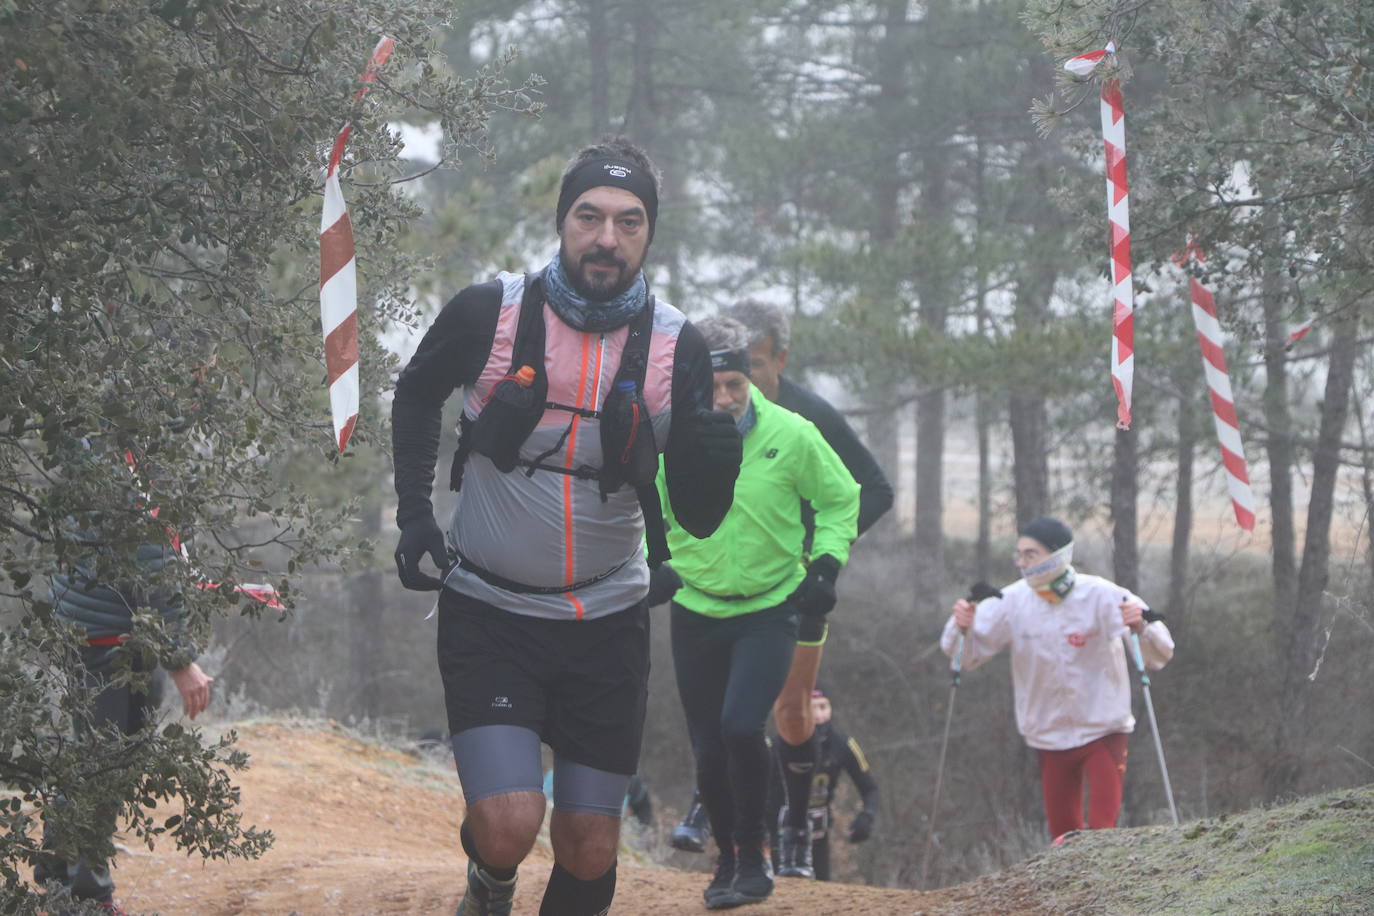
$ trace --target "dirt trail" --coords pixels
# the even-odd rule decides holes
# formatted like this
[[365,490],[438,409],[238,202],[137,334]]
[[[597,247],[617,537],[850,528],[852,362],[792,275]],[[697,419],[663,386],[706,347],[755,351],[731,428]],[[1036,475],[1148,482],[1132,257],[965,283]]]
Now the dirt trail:
[[[238,775],[245,823],[274,831],[276,844],[262,860],[202,863],[167,846],[152,853],[141,847],[122,850],[118,863],[119,900],[129,912],[167,916],[231,916],[255,914],[355,916],[452,913],[460,896],[465,863],[457,841],[463,802],[453,773],[426,761],[366,743],[319,725],[271,723],[239,727],[240,747],[252,755],[251,767]],[[739,911],[749,916],[883,914],[959,916],[978,913],[1027,914],[1048,912],[1031,889],[984,881],[929,893],[783,879],[771,900]],[[700,895],[707,878],[703,874],[621,861],[614,914],[705,914]],[[535,916],[551,857],[541,843],[522,868],[522,886],[515,909],[516,916]]]

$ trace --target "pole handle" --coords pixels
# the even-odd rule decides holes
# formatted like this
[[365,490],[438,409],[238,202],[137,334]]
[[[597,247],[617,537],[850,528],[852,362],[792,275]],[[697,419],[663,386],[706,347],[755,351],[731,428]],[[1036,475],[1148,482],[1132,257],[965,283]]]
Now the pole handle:
[[[959,628],[955,651],[951,659],[951,665],[952,685],[956,687],[959,685],[964,655],[966,630]],[[967,600],[975,605],[988,598],[1002,598],[1002,591],[984,582],[980,581],[971,585]]]
[[1131,632],[1131,644],[1132,654],[1138,671],[1140,675],[1141,684],[1147,688],[1151,682],[1144,662],[1139,633]]

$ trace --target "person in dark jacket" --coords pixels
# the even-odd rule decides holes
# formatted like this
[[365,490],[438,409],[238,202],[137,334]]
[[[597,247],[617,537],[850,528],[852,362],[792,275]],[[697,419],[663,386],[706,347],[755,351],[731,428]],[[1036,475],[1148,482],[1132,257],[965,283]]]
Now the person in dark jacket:
[[[813,780],[807,815],[811,840],[812,862],[816,880],[831,880],[830,839],[834,825],[832,806],[842,777],[847,774],[860,796],[861,807],[850,823],[847,838],[850,843],[864,843],[871,835],[879,804],[879,788],[868,762],[857,740],[834,726],[832,719],[832,703],[820,686],[811,692],[816,741],[820,748],[820,764]],[[776,812],[775,822],[786,823],[789,817],[783,799],[781,758],[777,753],[778,743],[774,741],[775,780],[770,789],[770,809]]]
[[[727,314],[749,329],[750,378],[767,399],[812,421],[861,487],[857,531],[860,536],[893,506],[894,492],[878,463],[840,413],[824,399],[782,374],[787,362],[791,325],[783,309],[750,299],[737,303]],[[817,770],[819,749],[813,737],[810,695],[818,676],[828,629],[828,615],[803,618],[791,668],[773,709],[779,740],[778,750],[785,763],[786,785],[791,820],[781,829],[780,854],[776,872],[779,876],[812,877],[805,800],[811,796],[811,782]],[[705,850],[709,826],[698,796],[669,840],[674,847],[689,851]],[[808,533],[804,547],[809,554],[814,511],[804,502],[801,509]]]
[[[145,660],[142,654],[123,649],[133,629],[136,609],[151,608],[162,617],[165,632],[170,639],[159,660],[180,695],[183,712],[192,720],[208,706],[212,680],[195,661],[199,650],[188,636],[182,597],[175,591],[146,592],[127,583],[104,584],[97,579],[91,564],[50,576],[51,599],[58,616],[81,631],[85,643],[77,648],[74,663],[92,699],[89,715],[75,722],[78,741],[112,725],[126,735],[134,735],[151,722],[161,701],[162,687],[156,665]],[[122,913],[113,900],[115,888],[107,860],[96,854],[83,854],[70,861],[48,851],[35,868],[35,882],[66,888],[74,900],[91,901],[110,913]],[[136,549],[135,560],[143,573],[152,576],[180,558],[180,551],[171,545],[144,544]],[[106,836],[113,837],[117,826],[115,812],[109,812]],[[114,680],[127,669],[140,676],[119,685]],[[45,829],[45,846],[51,847],[52,833]]]

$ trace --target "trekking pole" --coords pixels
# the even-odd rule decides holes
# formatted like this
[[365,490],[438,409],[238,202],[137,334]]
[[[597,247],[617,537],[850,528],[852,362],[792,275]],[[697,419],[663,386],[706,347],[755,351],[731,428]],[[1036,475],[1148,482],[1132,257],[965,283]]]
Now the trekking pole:
[[1176,827],[1180,823],[1175,804],[1159,731],[1151,697],[1150,680],[1144,663],[1139,634],[1132,630],[1131,637],[1132,653],[1138,670],[1146,707],[1172,822]]
[[[920,882],[922,889],[926,889],[928,869],[933,848],[933,840],[942,790],[943,772],[957,688],[960,681],[966,631],[959,629],[955,650],[951,660],[951,681],[944,729],[940,752],[929,826],[922,861]],[[1002,592],[983,582],[978,582],[971,587],[968,599],[976,604],[989,597],[1002,597]]]

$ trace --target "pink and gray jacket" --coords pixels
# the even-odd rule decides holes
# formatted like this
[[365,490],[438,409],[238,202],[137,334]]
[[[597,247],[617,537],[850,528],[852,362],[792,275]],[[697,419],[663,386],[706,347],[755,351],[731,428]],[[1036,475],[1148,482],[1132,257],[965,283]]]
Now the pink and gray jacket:
[[[543,589],[583,582],[615,571],[581,588],[547,594],[506,591],[465,568],[452,569],[445,586],[510,612],[553,619],[591,619],[631,608],[648,592],[648,569],[643,556],[644,519],[633,488],[623,487],[603,501],[595,479],[522,467],[502,474],[486,456],[474,452],[467,460],[461,492],[447,534],[449,544],[471,562],[503,579]],[[495,280],[465,288],[444,307],[397,381],[393,406],[393,441],[399,526],[433,511],[430,496],[437,457],[443,404],[457,386],[467,387],[464,418],[475,421],[492,389],[509,372],[525,276],[502,272]],[[733,481],[711,472],[701,462],[689,421],[697,412],[711,409],[712,371],[705,341],[680,311],[660,301],[656,304],[644,388],[656,443],[664,458],[668,487],[681,524],[700,537],[712,532],[730,507]],[[585,333],[566,324],[545,303],[545,369],[549,386],[547,402],[599,411],[618,368],[628,329]],[[600,419],[562,409],[547,409],[520,451],[520,459],[571,469],[601,467]]]

